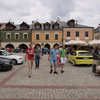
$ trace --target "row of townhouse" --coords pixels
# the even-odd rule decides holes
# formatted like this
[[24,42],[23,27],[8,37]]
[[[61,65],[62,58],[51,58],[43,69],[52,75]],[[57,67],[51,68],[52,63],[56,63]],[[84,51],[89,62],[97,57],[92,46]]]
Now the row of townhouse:
[[[26,24],[28,23],[23,22],[19,25],[13,24],[15,23],[8,22],[5,26],[5,28],[2,28],[0,32],[0,46],[4,48],[8,48],[8,47],[12,48],[21,47],[19,48],[24,48],[26,49],[31,42],[34,45],[32,46],[39,45],[43,48],[45,47],[50,49],[52,48],[54,44],[59,44],[59,46],[63,46],[61,45],[71,40],[79,39],[87,42],[93,40],[94,38],[94,28],[92,27],[78,24],[75,20],[72,19],[66,22],[61,21],[57,20],[56,22],[51,21],[50,23],[48,22],[44,23],[34,22],[33,21],[31,25]],[[0,26],[2,26],[1,24]]]

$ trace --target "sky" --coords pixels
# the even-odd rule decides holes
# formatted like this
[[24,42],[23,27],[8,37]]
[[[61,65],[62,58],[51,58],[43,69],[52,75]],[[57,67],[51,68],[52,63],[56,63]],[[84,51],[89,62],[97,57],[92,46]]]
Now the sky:
[[15,23],[16,24],[20,24],[24,21],[28,23],[29,24],[31,24],[32,21],[37,21],[45,23],[45,22],[56,21],[58,17],[59,17],[61,21],[65,21],[66,22],[71,19],[79,20],[78,21],[78,23],[84,25],[95,27],[95,28],[98,27],[98,26],[100,22],[100,0],[0,0],[0,22],[6,22],[10,21]]

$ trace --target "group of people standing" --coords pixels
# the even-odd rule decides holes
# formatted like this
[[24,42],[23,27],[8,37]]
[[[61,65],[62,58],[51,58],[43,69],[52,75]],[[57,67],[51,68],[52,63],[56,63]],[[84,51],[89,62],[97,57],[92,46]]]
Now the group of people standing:
[[[59,45],[55,44],[53,48],[53,49],[50,50],[50,53],[48,57],[48,61],[50,61],[50,74],[53,73],[53,65],[54,67],[54,74],[58,74],[59,73],[55,70],[57,70],[57,66],[60,66],[59,59],[61,62],[61,73],[64,73],[64,69],[63,71],[64,67],[65,62],[66,64],[66,59],[67,53],[66,52],[65,45],[62,46],[62,49],[59,50]],[[39,63],[41,58],[42,60],[42,53],[40,47],[37,45],[35,49],[33,49],[32,44],[29,44],[29,48],[26,50],[25,61],[25,63],[28,59],[28,71],[29,79],[32,75],[32,70],[34,59],[35,61],[35,67],[36,65],[35,69],[39,69]]]
[[66,62],[66,52],[65,45],[62,46],[62,49],[59,50],[59,45],[55,44],[53,50],[52,48],[48,57],[48,61],[50,61],[50,73],[52,73],[53,71],[53,67],[54,65],[54,74],[58,74],[57,70],[56,72],[57,66],[57,65],[60,66],[59,59],[61,62],[61,73],[63,73],[64,72],[63,67],[64,69],[64,65]]

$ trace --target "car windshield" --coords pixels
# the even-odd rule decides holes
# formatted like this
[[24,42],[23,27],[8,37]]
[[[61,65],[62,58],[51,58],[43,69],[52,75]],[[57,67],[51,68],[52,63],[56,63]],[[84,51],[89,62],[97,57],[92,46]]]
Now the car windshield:
[[78,56],[90,56],[92,55],[88,52],[80,52],[79,51]]
[[6,51],[3,51],[4,54],[9,55],[14,55]]

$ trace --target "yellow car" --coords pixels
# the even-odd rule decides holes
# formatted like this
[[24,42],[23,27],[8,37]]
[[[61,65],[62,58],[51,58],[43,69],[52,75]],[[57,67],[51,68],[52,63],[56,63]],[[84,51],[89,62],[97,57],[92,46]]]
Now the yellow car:
[[89,51],[75,51],[71,52],[71,53],[68,57],[68,61],[72,63],[74,65],[72,66],[84,64],[92,65],[93,63],[93,57]]

